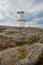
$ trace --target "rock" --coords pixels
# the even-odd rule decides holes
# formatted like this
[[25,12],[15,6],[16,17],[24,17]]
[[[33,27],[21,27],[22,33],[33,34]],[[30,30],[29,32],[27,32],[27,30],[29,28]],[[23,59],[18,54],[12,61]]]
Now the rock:
[[[26,46],[14,48],[7,49],[3,51],[0,52],[0,65],[13,65],[18,61],[26,57],[27,56],[31,49],[29,50],[28,51],[29,47],[27,44]],[[26,54],[26,52],[27,52],[27,53]]]
[[[35,55],[34,54],[38,55],[37,54],[35,51],[35,49],[38,53],[37,49],[39,49],[40,47],[40,50],[42,45],[40,44],[35,44],[31,46],[26,45],[21,47],[20,47],[7,49],[3,51],[0,51],[0,65],[29,65],[33,62],[34,63],[32,59],[30,61],[29,57],[31,58]],[[31,56],[32,53],[32,57]],[[37,58],[37,56],[35,57]],[[39,55],[38,56],[39,58]],[[34,59],[34,58],[33,57],[33,59]],[[35,58],[35,60],[36,60],[36,59]],[[31,61],[32,61],[32,62],[31,63]]]
[[38,62],[41,55],[42,53],[43,55],[43,43],[42,46],[39,42],[38,44],[32,45],[35,46],[33,50],[29,53],[27,57],[15,63],[14,65],[36,65],[34,64]]
[[[26,42],[26,41],[24,43],[26,42],[26,43],[31,43],[33,40],[38,39],[39,37],[41,37],[42,34],[43,34],[43,29],[40,29],[40,28],[33,28],[33,27],[9,27],[9,26],[0,26],[0,48],[9,48],[14,46],[15,47],[17,44],[23,43],[22,39],[25,39],[26,40],[26,39],[29,39],[29,41],[27,40],[29,42]],[[40,43],[43,43],[43,41],[42,41],[43,39],[40,41]],[[43,37],[42,37],[43,38]]]

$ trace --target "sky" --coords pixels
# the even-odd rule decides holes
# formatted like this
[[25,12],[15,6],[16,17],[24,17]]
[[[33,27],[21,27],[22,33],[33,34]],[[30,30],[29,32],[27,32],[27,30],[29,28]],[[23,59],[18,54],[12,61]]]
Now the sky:
[[43,0],[0,0],[0,25],[11,26],[17,26],[17,21],[16,23],[17,17],[17,11],[21,8],[24,12],[25,10],[25,14],[24,14],[26,22],[26,26],[38,27],[43,28]]

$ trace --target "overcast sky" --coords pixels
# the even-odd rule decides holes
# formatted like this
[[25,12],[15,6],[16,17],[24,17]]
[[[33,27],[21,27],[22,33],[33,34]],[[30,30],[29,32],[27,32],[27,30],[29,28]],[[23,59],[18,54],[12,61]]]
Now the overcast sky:
[[9,25],[14,26],[18,23],[16,22],[17,16],[17,12],[20,8],[25,11],[25,16],[24,14],[26,21],[26,26],[31,26],[35,27],[33,26],[38,27],[42,27],[43,29],[43,0],[0,0],[0,25]]

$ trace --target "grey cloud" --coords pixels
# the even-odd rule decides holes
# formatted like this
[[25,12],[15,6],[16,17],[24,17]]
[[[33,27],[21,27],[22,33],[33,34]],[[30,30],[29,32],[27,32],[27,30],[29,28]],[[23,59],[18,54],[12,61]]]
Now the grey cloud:
[[[40,18],[43,17],[43,12],[42,9],[39,8],[39,6],[40,4],[39,3],[43,3],[43,0],[0,0],[0,5],[2,5],[2,8],[0,8],[0,13],[2,13],[5,18],[4,20],[2,19],[2,20],[0,20],[0,22],[2,22],[4,24],[5,23],[6,24],[7,22],[10,22],[10,25],[11,25],[11,22],[13,26],[13,23],[15,23],[16,22],[16,18],[17,18],[17,13],[16,13],[19,8],[22,8],[25,11],[25,19],[26,19],[26,22],[31,22],[31,21],[38,24],[43,24],[43,20],[41,19],[38,21],[37,22],[34,22],[34,20],[37,17],[37,18]],[[31,10],[31,12],[28,11]],[[4,21],[6,21],[4,22]],[[37,8],[38,7],[38,8]],[[39,9],[38,8],[39,8]],[[34,11],[35,10],[35,11]],[[35,15],[34,15],[35,14]],[[5,22],[6,22],[6,23]],[[0,24],[1,24],[1,23]]]
[[40,17],[38,18],[43,17],[43,10],[41,13],[40,11],[37,15],[37,17]]

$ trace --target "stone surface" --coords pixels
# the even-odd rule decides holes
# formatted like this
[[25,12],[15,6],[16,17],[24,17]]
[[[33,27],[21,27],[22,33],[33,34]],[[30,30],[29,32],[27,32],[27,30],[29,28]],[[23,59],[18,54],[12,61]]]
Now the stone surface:
[[[32,43],[32,41],[39,38],[42,38],[39,42],[43,43],[43,33],[43,29],[30,27],[23,28],[19,27],[11,27],[7,26],[9,27],[5,26],[0,26],[0,48],[6,48],[15,47],[17,45],[15,44],[23,43],[23,39],[26,39],[24,40],[28,39],[27,42],[28,40],[30,41],[26,43]],[[41,36],[42,36],[42,37],[41,37]]]
[[15,62],[17,63],[13,65],[32,65],[36,64],[39,60],[41,55],[43,52],[43,43],[42,45],[40,44],[34,44],[36,45],[32,45],[35,46],[33,50],[30,52],[26,58],[21,60],[17,62]]
[[[22,47],[17,47],[17,48],[10,48],[10,49],[6,49],[6,50],[0,52],[0,65],[30,65],[31,63],[34,63],[36,59],[37,60],[38,57],[39,57],[40,53],[39,53],[39,55],[35,57],[35,55],[37,55],[39,51],[42,52],[43,44],[37,43],[36,44],[29,46],[28,45],[22,46]],[[35,57],[35,60],[34,59],[33,56]],[[31,59],[32,57],[33,59]],[[36,51],[37,51],[37,54]],[[39,49],[41,49],[39,50]],[[37,49],[38,49],[38,50]],[[30,57],[30,58],[29,57]],[[34,60],[34,61],[33,60]]]
[[18,48],[20,47],[8,49],[1,52],[0,53],[0,65],[14,65],[14,63],[26,57],[30,51],[32,49],[28,50],[29,48],[29,46],[24,46],[22,47]]

